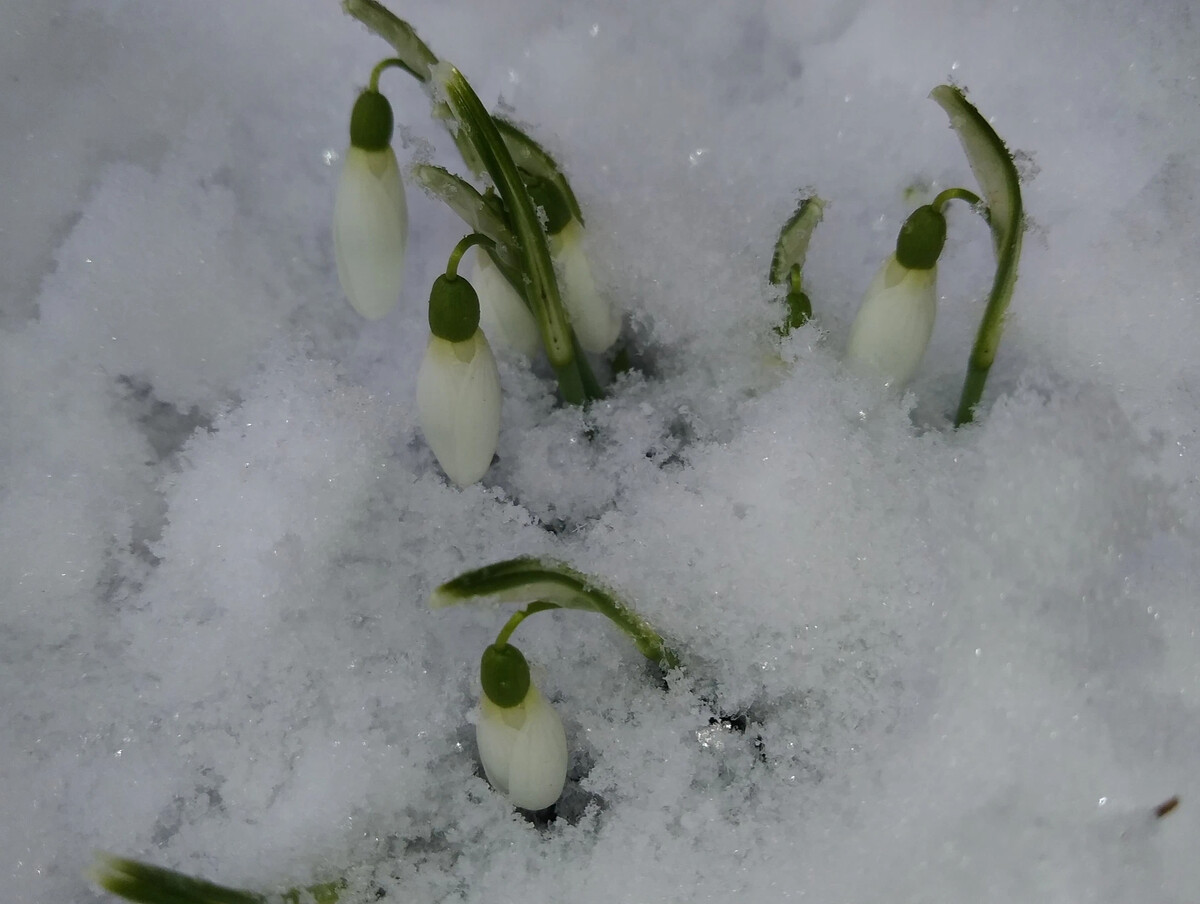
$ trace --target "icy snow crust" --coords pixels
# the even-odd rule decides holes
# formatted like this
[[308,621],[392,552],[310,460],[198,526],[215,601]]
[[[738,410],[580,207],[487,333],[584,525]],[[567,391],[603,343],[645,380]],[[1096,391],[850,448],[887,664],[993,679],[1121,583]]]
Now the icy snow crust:
[[[910,2],[405,3],[398,11],[494,105],[508,108],[560,157],[584,206],[596,280],[628,311],[644,366],[587,413],[554,407],[550,382],[506,358],[500,458],[479,487],[448,487],[417,431],[414,397],[429,284],[463,229],[450,212],[413,190],[408,282],[399,310],[376,324],[357,319],[337,287],[328,222],[350,103],[385,47],[327,1],[15,0],[0,15],[0,181],[5,187],[0,333],[0,882],[5,902],[98,902],[82,871],[99,848],[265,892],[350,874],[346,901],[551,901],[1194,902],[1200,883],[1200,617],[1196,435],[1200,27],[1187,4]],[[838,359],[861,292],[914,204],[972,178],[954,135],[927,91],[955,79],[1014,148],[1023,149],[1030,228],[1008,329],[977,425],[947,428],[992,268],[987,229],[963,209],[952,210],[935,339],[909,396],[889,400],[844,374]],[[472,740],[478,655],[503,621],[495,610],[425,608],[430,589],[465,569],[518,554],[550,554],[605,579],[676,644],[689,668],[664,688],[624,637],[585,613],[538,615],[516,635],[567,726],[572,771],[556,822],[537,827],[515,813],[482,779]],[[765,283],[773,240],[804,185],[831,201],[811,246],[805,280],[820,321],[778,347],[769,331],[783,310]],[[398,112],[398,155],[462,169],[419,89],[394,72],[383,80]],[[1174,793],[1183,803],[1160,822],[1150,812]]]

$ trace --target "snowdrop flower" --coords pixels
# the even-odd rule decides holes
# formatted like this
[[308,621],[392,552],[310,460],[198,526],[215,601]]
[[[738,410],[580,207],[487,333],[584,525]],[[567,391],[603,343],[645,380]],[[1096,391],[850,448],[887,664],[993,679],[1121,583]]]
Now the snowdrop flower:
[[419,418],[425,438],[446,475],[457,485],[466,486],[476,482],[487,472],[497,445],[500,425],[501,391],[498,369],[489,344],[479,326],[479,303],[471,284],[464,278],[442,274],[435,281],[430,298],[429,321],[432,334],[418,373],[417,396]]
[[484,250],[478,249],[475,256],[471,277],[479,298],[481,323],[483,329],[496,343],[531,358],[541,349],[541,339],[537,321],[518,293]]
[[544,221],[550,251],[558,273],[563,300],[573,330],[582,348],[588,352],[603,353],[617,340],[621,327],[621,317],[596,287],[583,246],[583,227],[573,216],[565,199],[557,188],[546,179],[532,178],[527,181],[527,188]]
[[578,221],[572,219],[557,233],[549,236],[550,249],[554,260],[561,274],[564,305],[570,318],[572,327],[582,347],[587,351],[597,353],[606,351],[617,340],[621,327],[621,317],[596,287],[587,258],[582,247],[583,231]]
[[380,319],[396,305],[403,283],[408,227],[406,198],[396,158],[390,144],[393,122],[390,104],[379,91],[367,90],[361,93],[353,108],[350,127],[351,143],[346,153],[338,186],[334,210],[333,235],[338,276],[344,293],[357,312],[369,319]]
[[557,802],[565,784],[568,759],[565,732],[559,716],[530,680],[528,665],[519,650],[510,644],[488,646],[481,660],[482,699],[476,735],[481,761],[489,782],[517,807],[532,810],[544,809]]
[[884,261],[871,283],[851,329],[846,354],[846,362],[855,372],[883,383],[885,387],[902,389],[919,367],[932,333],[937,309],[936,264],[945,240],[946,228],[944,216],[932,206],[923,206],[913,213],[900,231],[896,252]]

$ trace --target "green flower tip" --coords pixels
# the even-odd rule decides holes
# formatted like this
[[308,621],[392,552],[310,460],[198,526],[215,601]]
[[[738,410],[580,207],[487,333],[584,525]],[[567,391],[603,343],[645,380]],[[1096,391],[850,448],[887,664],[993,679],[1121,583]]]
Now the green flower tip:
[[450,276],[443,273],[437,277],[431,290],[428,315],[431,332],[439,338],[452,342],[462,342],[471,338],[479,327],[480,309],[478,297],[470,282],[461,276]]
[[525,184],[535,209],[540,209],[545,215],[545,230],[548,235],[557,235],[572,220],[572,213],[568,202],[558,187],[550,179],[523,173]]
[[904,267],[911,270],[927,270],[935,267],[945,242],[947,229],[944,215],[932,206],[926,205],[916,209],[909,217],[902,227],[897,238],[896,259]]
[[481,657],[480,676],[483,690],[488,699],[500,707],[509,708],[519,705],[527,696],[531,682],[529,669],[526,659],[516,647],[506,643],[500,647],[494,644],[488,646]]
[[352,146],[366,151],[379,151],[389,147],[393,130],[393,116],[390,103],[380,92],[367,89],[360,94],[353,107],[350,124],[350,141]]

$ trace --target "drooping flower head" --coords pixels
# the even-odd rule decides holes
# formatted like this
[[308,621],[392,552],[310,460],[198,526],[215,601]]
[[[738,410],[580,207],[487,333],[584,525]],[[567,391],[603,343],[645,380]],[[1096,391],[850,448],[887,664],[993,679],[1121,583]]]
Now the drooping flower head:
[[380,92],[368,89],[360,94],[353,108],[350,127],[350,146],[345,155],[334,207],[333,234],[338,275],[343,291],[355,310],[368,319],[382,318],[397,304],[403,284],[408,230],[408,217],[406,199],[397,161],[390,144],[393,122],[390,104]]
[[502,396],[498,368],[487,340],[479,327],[479,302],[471,284],[463,277],[442,274],[435,281],[430,297],[429,318],[431,334],[417,378],[418,413],[425,438],[445,473],[458,486],[467,486],[481,479],[490,465],[498,442]]
[[568,757],[565,733],[559,716],[531,681],[527,661],[516,647],[506,644],[488,646],[481,659],[480,674],[483,689],[476,735],[481,761],[489,782],[517,806],[529,810],[545,809],[557,801],[565,785]]
[[851,329],[845,358],[851,369],[892,389],[902,389],[911,379],[920,365],[932,333],[937,309],[937,261],[945,241],[946,227],[944,216],[934,207],[927,205],[917,209],[908,219],[898,235],[896,252],[885,260],[871,282]]

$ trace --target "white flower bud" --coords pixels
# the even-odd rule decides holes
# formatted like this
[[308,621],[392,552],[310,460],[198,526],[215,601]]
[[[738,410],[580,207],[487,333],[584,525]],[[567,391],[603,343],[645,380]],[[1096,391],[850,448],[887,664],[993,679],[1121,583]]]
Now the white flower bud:
[[524,700],[514,707],[502,708],[483,695],[476,730],[477,743],[484,770],[490,783],[520,808],[538,810],[551,806],[559,799],[565,783],[568,760],[565,732],[559,715],[531,683]]
[[578,221],[572,219],[556,234],[549,237],[551,252],[561,276],[563,302],[580,345],[587,351],[596,353],[605,352],[616,340],[621,330],[621,318],[609,302],[596,288],[588,261],[582,247],[583,231]]
[[851,329],[846,352],[846,362],[854,372],[894,389],[903,389],[919,367],[932,333],[937,309],[936,282],[936,266],[929,269],[909,269],[900,264],[892,254],[882,265],[871,283]]
[[482,331],[477,329],[471,338],[461,342],[452,342],[431,335],[418,375],[417,386],[418,413],[425,437],[445,473],[457,485],[466,486],[476,482],[486,473],[497,446],[500,422],[501,394],[499,374],[493,354]]
[[513,349],[531,359],[542,348],[540,332],[536,320],[517,292],[487,254],[481,248],[475,252],[470,279],[479,297],[481,326],[489,337],[500,346]]
[[351,146],[346,153],[338,186],[334,210],[333,235],[338,275],[344,293],[357,312],[369,319],[382,318],[397,304],[403,284],[408,228],[408,218],[405,194],[396,158],[390,146],[377,151]]

